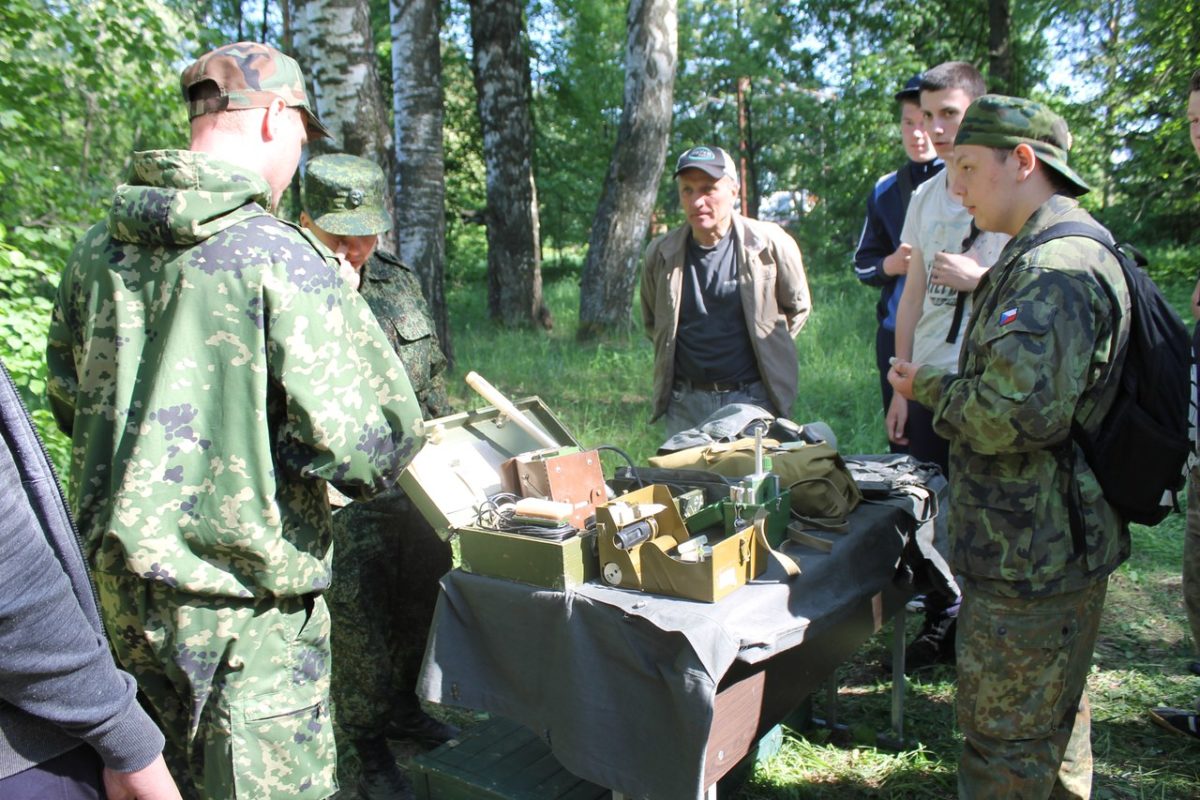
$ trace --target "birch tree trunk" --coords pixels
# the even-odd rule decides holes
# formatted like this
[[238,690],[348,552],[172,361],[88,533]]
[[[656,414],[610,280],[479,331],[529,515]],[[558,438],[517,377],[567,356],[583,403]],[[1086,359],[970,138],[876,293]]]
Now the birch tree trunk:
[[496,321],[506,325],[538,324],[546,328],[552,327],[552,317],[542,298],[538,209],[532,165],[532,123],[529,109],[530,81],[528,54],[523,42],[524,25],[520,0],[469,0],[473,50],[472,64],[477,92],[486,168],[489,315]]
[[[371,29],[368,0],[291,0],[293,53],[302,66],[311,89],[311,99],[318,116],[333,135],[334,140],[317,140],[310,146],[313,153],[342,152],[367,158],[379,164],[389,178],[393,175],[392,143],[376,63],[375,45]],[[394,230],[381,238],[381,245],[396,253],[396,235]],[[387,197],[388,213],[393,214],[392,198]]]
[[628,327],[640,255],[663,170],[672,118],[673,89],[677,56],[677,0],[630,0],[627,16],[626,74],[621,121],[603,191],[591,230],[581,286],[579,339],[589,338],[611,329]]
[[393,105],[396,147],[395,217],[400,259],[417,271],[436,324],[443,351],[450,362],[454,362],[444,288],[445,237],[443,121],[443,95],[441,81],[440,18],[438,0],[390,0],[392,51]]

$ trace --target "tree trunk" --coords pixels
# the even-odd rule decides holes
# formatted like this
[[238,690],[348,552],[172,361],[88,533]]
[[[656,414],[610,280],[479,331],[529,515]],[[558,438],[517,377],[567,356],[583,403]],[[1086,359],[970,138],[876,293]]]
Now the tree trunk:
[[[310,147],[313,153],[343,152],[367,158],[379,164],[389,178],[393,175],[392,143],[376,63],[375,45],[371,28],[368,0],[291,0],[293,53],[303,66],[311,91],[310,97],[318,116],[333,135],[333,140],[316,140]],[[381,238],[381,245],[396,252],[396,234],[393,230]],[[391,197],[385,197],[389,214],[393,213]]]
[[989,86],[991,91],[1004,94],[1012,94],[1014,90],[1014,70],[1011,35],[1011,17],[1010,0],[988,0],[989,24]]
[[524,43],[524,25],[520,0],[469,0],[473,51],[473,67],[483,139],[486,173],[489,313],[493,320],[509,325],[538,324],[549,329],[553,322],[542,297],[538,210],[532,163],[532,123],[529,109],[530,79],[528,56]]
[[591,230],[581,286],[579,338],[589,338],[611,329],[628,327],[639,260],[664,165],[672,117],[673,90],[677,55],[677,0],[630,0],[627,18],[626,73],[622,116],[600,203]]
[[450,363],[454,362],[444,288],[445,236],[445,203],[440,33],[439,0],[390,0],[392,49],[393,102],[396,147],[395,216],[400,258],[417,271],[436,324],[443,351]]

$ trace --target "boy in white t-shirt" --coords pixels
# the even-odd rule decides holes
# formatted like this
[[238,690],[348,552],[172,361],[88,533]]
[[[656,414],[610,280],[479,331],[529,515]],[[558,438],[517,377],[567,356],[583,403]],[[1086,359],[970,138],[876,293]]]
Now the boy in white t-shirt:
[[[950,171],[925,183],[913,194],[900,239],[912,247],[909,274],[897,309],[896,356],[903,361],[909,355],[922,364],[934,364],[952,370],[957,367],[959,344],[970,310],[969,294],[1008,240],[1003,234],[978,233],[961,201],[950,193]],[[927,134],[943,161],[953,154],[953,143],[963,114],[974,99],[986,92],[982,77],[973,66],[964,62],[945,62],[922,75],[920,100]],[[888,440],[909,446],[909,452],[920,460],[934,462],[947,472],[947,442],[933,432],[931,411],[902,397],[894,397],[886,417]]]

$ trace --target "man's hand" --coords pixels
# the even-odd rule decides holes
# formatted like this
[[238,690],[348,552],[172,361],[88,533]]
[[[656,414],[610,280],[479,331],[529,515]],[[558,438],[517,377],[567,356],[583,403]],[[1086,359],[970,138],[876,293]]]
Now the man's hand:
[[901,243],[894,252],[883,259],[882,268],[885,274],[893,276],[906,275],[908,271],[911,257],[912,246],[907,243]]
[[334,253],[337,257],[339,261],[339,273],[343,279],[349,284],[354,291],[358,291],[361,283],[361,276],[358,270],[353,267],[347,258],[347,246],[343,243],[338,246]]
[[898,394],[893,394],[885,419],[885,429],[889,441],[898,445],[906,445],[910,442],[905,435],[908,407],[908,400]]
[[102,777],[105,791],[109,800],[181,800],[181,795],[160,753],[153,762],[142,769],[132,772],[118,772],[105,767],[102,772]]
[[887,378],[896,393],[908,400],[913,400],[913,381],[921,365],[906,361],[895,359],[891,363]]
[[965,254],[951,254],[943,251],[936,253],[930,266],[930,279],[933,285],[942,285],[961,292],[969,292],[975,289],[987,268],[981,265],[973,256],[973,250]]

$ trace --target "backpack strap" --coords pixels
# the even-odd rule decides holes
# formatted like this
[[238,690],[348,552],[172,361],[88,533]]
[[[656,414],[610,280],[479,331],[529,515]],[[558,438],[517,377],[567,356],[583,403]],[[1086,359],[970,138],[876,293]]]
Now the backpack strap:
[[[1070,439],[1054,449],[1054,455],[1060,466],[1069,475],[1067,503],[1073,547],[1076,554],[1082,556],[1086,551],[1086,540],[1080,492],[1074,469],[1075,463],[1073,445],[1079,441],[1083,431],[1082,424],[1072,416]],[[1123,258],[1110,234],[1104,229],[1092,224],[1072,220],[1057,223],[1045,229],[1032,237],[1010,256],[1005,265],[1007,266],[1034,249],[1053,240],[1073,236],[1089,239],[1102,245],[1115,257],[1124,274]],[[1115,313],[1118,302],[1110,287],[1099,281]]]
[[[950,327],[945,340],[949,344],[956,344],[964,317],[966,301],[970,292],[959,291],[956,296],[955,307]],[[974,244],[981,232],[972,217],[970,224],[969,231],[960,246],[960,253],[966,253]]]

